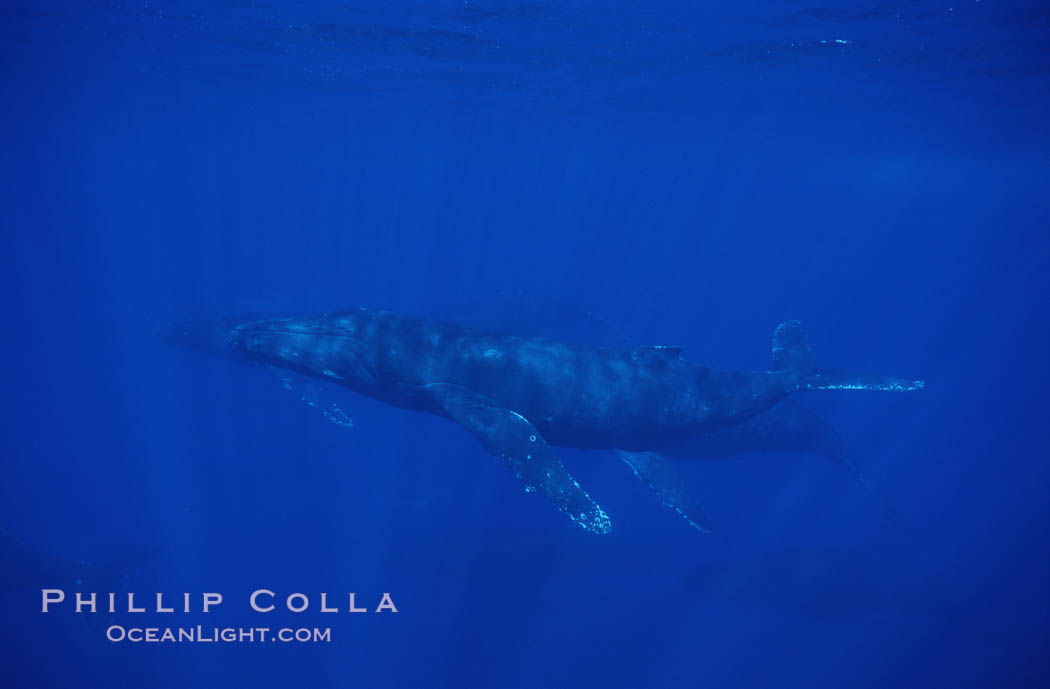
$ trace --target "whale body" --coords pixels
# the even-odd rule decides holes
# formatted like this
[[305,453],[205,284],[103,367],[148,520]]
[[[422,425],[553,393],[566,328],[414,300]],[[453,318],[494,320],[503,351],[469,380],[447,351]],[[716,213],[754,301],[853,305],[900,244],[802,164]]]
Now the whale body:
[[720,371],[685,360],[679,347],[606,348],[487,331],[386,311],[354,309],[306,317],[269,318],[241,323],[228,332],[228,343],[248,359],[329,381],[391,405],[436,414],[455,421],[478,438],[489,451],[507,464],[529,491],[541,491],[576,523],[594,533],[607,533],[612,525],[607,515],[575,481],[553,451],[552,446],[615,450],[664,502],[702,530],[709,530],[709,521],[678,480],[672,462],[659,453],[687,443],[692,438],[742,424],[797,391],[838,389],[907,391],[923,387],[922,381],[818,369],[798,321],[782,322],[773,336],[773,370],[748,372]]

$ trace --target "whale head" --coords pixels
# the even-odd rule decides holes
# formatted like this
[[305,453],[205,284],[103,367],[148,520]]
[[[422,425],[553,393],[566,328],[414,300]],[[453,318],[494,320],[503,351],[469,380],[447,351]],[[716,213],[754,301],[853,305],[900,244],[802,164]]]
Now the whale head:
[[324,318],[276,318],[243,323],[229,331],[228,344],[252,361],[289,369],[353,387],[375,384],[374,369],[367,349],[341,322]]
[[159,330],[158,334],[162,341],[178,348],[225,359],[232,362],[243,363],[243,358],[238,356],[236,351],[231,350],[229,337],[231,329],[240,324],[265,318],[265,314],[254,312],[246,313],[218,314],[181,320]]
[[247,322],[236,326],[228,334],[228,344],[251,360],[281,365],[298,367],[310,359],[309,354],[321,345],[325,334],[317,328],[315,322],[301,319],[287,318],[274,318]]

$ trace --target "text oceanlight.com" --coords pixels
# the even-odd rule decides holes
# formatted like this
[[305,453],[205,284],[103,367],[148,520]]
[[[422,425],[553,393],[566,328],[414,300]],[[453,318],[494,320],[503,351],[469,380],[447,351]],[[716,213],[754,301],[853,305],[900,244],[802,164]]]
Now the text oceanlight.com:
[[106,637],[110,642],[183,643],[245,643],[268,642],[301,643],[331,643],[331,628],[282,628],[275,630],[267,627],[231,628],[205,627],[201,625],[193,627],[126,627],[119,625],[112,625],[106,629]]

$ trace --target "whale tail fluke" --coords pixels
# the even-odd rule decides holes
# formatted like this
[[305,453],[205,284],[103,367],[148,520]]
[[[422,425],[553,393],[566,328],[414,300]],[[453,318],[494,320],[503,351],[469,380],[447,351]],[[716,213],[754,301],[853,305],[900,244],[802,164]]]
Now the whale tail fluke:
[[812,350],[809,346],[800,322],[796,320],[782,322],[774,333],[772,350],[773,370],[794,372],[798,374],[798,381],[795,390],[852,390],[907,391],[922,389],[925,385],[923,380],[912,380],[880,375],[830,369],[818,369]]
[[[795,390],[853,390],[908,391],[924,388],[924,381],[904,379],[872,374],[817,368],[812,350],[809,346],[800,322],[793,320],[781,323],[774,333],[772,353],[774,371],[796,372],[800,377]],[[824,456],[847,469],[862,487],[881,507],[888,521],[895,526],[903,526],[908,523],[901,513],[873,487],[849,457],[845,444],[834,429],[829,424],[823,434]]]

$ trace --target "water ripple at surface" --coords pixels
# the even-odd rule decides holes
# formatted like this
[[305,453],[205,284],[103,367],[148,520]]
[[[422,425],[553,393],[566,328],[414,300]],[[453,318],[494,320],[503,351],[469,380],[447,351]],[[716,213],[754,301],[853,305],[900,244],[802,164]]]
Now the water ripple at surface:
[[[670,2],[611,8],[599,3],[380,3],[351,6],[323,3],[307,7],[251,2],[95,2],[54,11],[41,4],[6,10],[0,37],[9,53],[59,43],[82,46],[88,64],[65,66],[95,70],[102,59],[109,69],[127,69],[164,78],[194,73],[203,79],[245,81],[338,91],[393,94],[475,104],[548,104],[562,109],[596,111],[613,107],[689,116],[709,111],[712,105],[773,100],[785,109],[816,101],[837,108],[889,108],[894,102],[942,111],[976,100],[1006,111],[1045,106],[1044,86],[1050,73],[1050,54],[1041,49],[1050,33],[1047,10],[1037,3],[1005,6],[972,0],[958,3],[892,2],[860,6],[832,2],[788,11],[778,2],[720,5]],[[1003,79],[1014,86],[1004,98]]]

